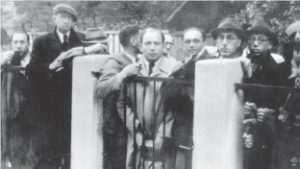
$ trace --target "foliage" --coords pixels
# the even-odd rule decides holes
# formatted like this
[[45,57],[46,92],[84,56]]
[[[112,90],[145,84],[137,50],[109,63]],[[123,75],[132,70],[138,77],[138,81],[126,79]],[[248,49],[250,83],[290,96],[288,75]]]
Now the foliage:
[[300,2],[298,1],[253,1],[247,3],[246,9],[242,10],[238,15],[237,13],[237,17],[242,23],[251,24],[256,20],[261,19],[263,19],[270,24],[270,25],[273,30],[278,36],[280,43],[285,43],[288,39],[288,38],[285,33],[285,29],[295,21],[292,16],[294,15],[292,15],[295,11],[299,10]]

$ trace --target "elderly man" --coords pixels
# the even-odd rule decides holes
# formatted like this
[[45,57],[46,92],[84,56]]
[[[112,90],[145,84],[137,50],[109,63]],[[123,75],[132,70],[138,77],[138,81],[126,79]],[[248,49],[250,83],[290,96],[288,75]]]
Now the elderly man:
[[[36,38],[33,45],[30,62],[26,68],[26,72],[34,90],[34,96],[32,112],[30,115],[30,119],[28,126],[33,130],[29,133],[32,134],[31,139],[33,150],[32,150],[35,154],[34,158],[38,158],[38,168],[43,168],[49,164],[49,158],[53,157],[53,161],[57,163],[50,167],[62,167],[70,165],[67,157],[70,153],[71,141],[71,103],[72,81],[72,58],[76,55],[82,55],[93,51],[89,51],[87,47],[80,47],[82,44],[76,33],[72,27],[78,19],[77,12],[70,6],[66,4],[58,4],[53,9],[53,21],[55,24],[55,29],[51,32]],[[63,163],[59,161],[64,161]]]
[[[270,168],[273,144],[274,140],[274,112],[278,111],[280,100],[274,96],[274,92],[266,90],[258,93],[246,92],[245,95],[245,112],[256,112],[257,122],[255,125],[253,135],[247,128],[245,135],[245,144],[247,148],[245,150],[245,156],[244,160],[247,168],[267,169]],[[283,86],[285,77],[284,73],[285,67],[285,61],[283,57],[279,55],[271,55],[270,50],[271,52],[272,47],[277,45],[278,41],[276,35],[272,30],[267,23],[262,20],[257,20],[248,31],[248,46],[251,53],[247,56],[250,60],[250,64],[247,69],[249,77],[245,78],[245,82],[266,85]],[[244,121],[248,123],[248,120]]]
[[14,168],[18,168],[24,166],[23,159],[25,155],[24,149],[26,148],[26,143],[24,135],[22,123],[24,122],[24,111],[23,111],[25,100],[26,86],[29,84],[23,71],[10,71],[6,69],[12,66],[17,66],[26,67],[30,59],[30,51],[29,53],[30,40],[29,35],[24,32],[15,32],[12,36],[11,47],[13,51],[8,51],[1,54],[1,64],[2,68],[1,75],[1,93],[2,107],[1,111],[2,117],[2,129],[1,133],[2,141],[2,164],[6,164],[8,168],[10,165]]
[[[148,81],[140,83],[139,81],[135,86],[132,82],[128,84],[127,92],[127,96],[121,95],[118,100],[118,111],[120,116],[124,121],[124,99],[128,100],[126,107],[127,107],[126,116],[126,124],[128,131],[127,158],[126,168],[136,168],[143,167],[150,168],[153,166],[158,167],[162,167],[164,161],[166,166],[170,165],[167,161],[168,157],[163,157],[161,153],[162,146],[165,137],[171,137],[171,129],[173,121],[171,115],[164,112],[162,104],[158,104],[161,98],[159,90],[160,86],[160,82],[156,82],[156,88],[154,82]],[[148,28],[141,34],[141,50],[144,56],[138,63],[142,66],[137,74],[141,76],[160,77],[168,77],[174,66],[170,60],[162,56],[164,37],[162,32],[152,28]],[[165,116],[165,126],[162,124]],[[151,154],[155,148],[155,154]],[[145,147],[143,147],[143,142],[145,143]],[[133,148],[138,146],[138,149]],[[136,141],[133,141],[135,137]]]
[[235,58],[240,57],[242,56],[243,48],[243,42],[245,41],[246,35],[241,26],[237,21],[231,18],[225,18],[225,19],[221,21],[221,22],[217,28],[211,31],[212,36],[215,41],[219,55],[220,58]]
[[175,63],[177,62],[176,59],[171,56],[170,57],[170,52],[173,45],[174,47],[174,41],[172,35],[168,33],[164,33],[164,37],[165,39],[163,51],[163,56],[168,58],[169,59],[173,62]]

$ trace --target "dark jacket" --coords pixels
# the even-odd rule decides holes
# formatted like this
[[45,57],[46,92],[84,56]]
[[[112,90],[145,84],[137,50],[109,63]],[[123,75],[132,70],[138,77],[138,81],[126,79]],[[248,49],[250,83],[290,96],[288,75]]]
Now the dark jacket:
[[72,81],[72,58],[63,62],[64,68],[60,73],[49,69],[49,65],[63,52],[68,50],[74,47],[81,46],[81,42],[73,29],[70,30],[70,34],[68,38],[68,44],[67,49],[64,49],[55,29],[54,31],[41,36],[34,41],[31,56],[31,60],[26,69],[26,73],[33,89],[32,98],[33,108],[30,115],[32,120],[29,125],[31,125],[33,130],[39,130],[33,137],[43,139],[36,142],[42,146],[38,146],[43,153],[66,154],[70,154],[71,124],[71,103]]
[[116,104],[118,96],[119,96],[123,82],[119,82],[117,79],[117,74],[121,72],[123,68],[132,63],[132,61],[123,53],[120,54],[112,55],[106,62],[101,70],[101,75],[99,78],[97,85],[97,93],[99,98],[103,99],[103,129],[102,127],[104,138],[104,154],[105,152],[104,161],[104,168],[108,168],[119,169],[123,168],[125,164],[126,154],[126,136],[127,132],[126,127],[123,122],[118,113]]
[[[271,162],[272,151],[274,140],[274,132],[275,114],[274,119],[263,122],[259,122],[254,125],[254,145],[251,149],[246,148],[244,158],[245,169],[266,169],[270,168]],[[279,86],[285,86],[285,74],[284,74],[286,66],[283,57],[279,56],[272,56],[269,52],[267,55],[257,61],[250,60],[252,61],[250,62],[256,66],[252,67],[252,77],[243,79],[245,83],[266,85]],[[245,101],[252,102],[256,104],[258,108],[267,108],[274,109],[278,114],[278,109],[281,105],[283,101],[283,96],[281,92],[268,89],[257,90],[257,89],[250,88],[245,91]],[[251,59],[251,54],[247,56]]]

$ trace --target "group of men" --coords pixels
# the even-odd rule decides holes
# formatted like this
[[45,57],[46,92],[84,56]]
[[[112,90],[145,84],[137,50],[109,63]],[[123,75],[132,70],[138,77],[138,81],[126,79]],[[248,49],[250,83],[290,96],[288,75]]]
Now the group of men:
[[[106,46],[100,43],[105,41],[100,39],[100,29],[92,29],[87,35],[92,41],[83,41],[79,38],[78,33],[74,31],[73,27],[78,18],[77,12],[70,6],[66,4],[58,4],[53,9],[53,21],[56,27],[53,31],[36,38],[32,46],[32,51],[29,53],[30,40],[29,35],[24,32],[17,32],[13,34],[11,43],[12,51],[3,52],[1,55],[1,66],[2,92],[2,110],[4,126],[1,133],[2,151],[2,167],[7,167],[20,168],[24,167],[33,168],[50,168],[69,167],[70,161],[71,133],[71,102],[72,80],[72,60],[74,56],[80,56],[95,53],[107,53]],[[26,69],[10,70],[9,66],[18,66]]]
[[[147,81],[131,83],[127,77],[137,76],[170,78],[189,80],[194,79],[195,69],[195,62],[206,59],[237,59],[241,60],[245,74],[245,83],[284,86],[289,73],[284,57],[271,53],[271,49],[277,45],[278,41],[271,28],[263,21],[258,21],[246,30],[242,29],[242,25],[233,18],[224,18],[216,29],[210,31],[217,47],[206,46],[206,32],[199,28],[188,28],[183,33],[183,49],[186,55],[183,61],[178,61],[170,55],[170,50],[174,43],[172,36],[157,29],[152,28],[142,29],[138,26],[126,26],[120,30],[119,39],[124,50],[119,54],[112,55],[106,62],[102,69],[97,85],[97,95],[103,99],[104,130],[105,168],[133,168],[144,166],[145,168],[158,167],[186,169],[191,169],[193,142],[193,123],[194,85],[176,83]],[[17,146],[29,145],[14,156],[14,154],[3,154],[14,166],[29,166],[35,168],[55,168],[69,166],[69,158],[60,158],[70,153],[71,137],[71,114],[72,60],[73,56],[83,55],[104,50],[104,46],[100,44],[85,47],[72,28],[78,17],[76,12],[71,6],[64,4],[59,4],[53,8],[53,20],[56,25],[54,31],[39,37],[34,41],[31,53],[29,57],[29,36],[24,33],[14,33],[12,40],[12,48],[14,52],[8,52],[2,55],[1,65],[20,65],[26,68],[25,79],[29,85],[25,95],[26,105],[22,110],[22,114],[16,115],[17,119],[26,119],[20,128],[25,126],[24,133],[30,133],[23,142]],[[259,132],[245,134],[245,160],[249,162],[249,168],[270,168],[273,145],[273,132],[269,125],[264,122],[268,114],[278,108],[272,97],[256,97],[245,92],[246,100],[245,109],[255,105],[258,109],[263,107],[265,111],[259,111],[257,117],[261,127],[269,135],[265,135]],[[15,64],[14,58],[19,58],[19,63]],[[252,140],[258,136],[258,144]],[[4,143],[11,141],[7,139]]]
[[[288,73],[284,58],[279,55],[270,53],[272,49],[278,42],[276,36],[266,22],[257,20],[246,32],[237,21],[231,18],[225,18],[217,28],[210,31],[217,47],[205,46],[206,34],[201,28],[187,28],[183,33],[183,48],[186,54],[184,61],[174,61],[168,52],[173,40],[169,34],[164,35],[159,29],[147,28],[140,33],[138,26],[127,26],[120,31],[120,41],[124,49],[122,53],[111,57],[101,70],[102,74],[98,81],[98,94],[104,101],[104,115],[109,122],[103,126],[110,142],[105,145],[107,158],[107,166],[113,168],[121,168],[126,162],[126,168],[137,168],[143,166],[147,168],[152,166],[159,167],[163,165],[167,168],[191,168],[191,164],[193,144],[193,85],[187,84],[159,83],[154,90],[152,82],[146,82],[136,85],[129,83],[124,94],[124,80],[129,76],[169,77],[188,80],[194,79],[195,67],[195,62],[206,59],[216,59],[221,58],[241,60],[245,74],[245,83],[283,86]],[[258,137],[262,141],[260,145],[253,148],[253,134],[245,134],[245,146],[251,150],[245,150],[245,161],[249,161],[249,168],[266,168],[270,167],[272,153],[272,139]],[[262,125],[268,130],[268,125],[264,123],[264,119],[268,112],[277,107],[268,99],[259,97],[253,98],[246,93],[246,101],[257,104],[258,108],[264,107],[264,111],[260,111],[257,116]],[[163,146],[165,142],[170,143],[167,138],[173,140],[172,144],[176,155],[175,161]],[[121,137],[124,144],[127,138],[127,148],[121,148],[123,144],[117,141]],[[117,155],[119,150],[124,150],[123,154],[127,153],[126,157]],[[148,142],[153,143],[152,150],[147,149]],[[126,131],[122,130],[122,122],[126,119],[125,127]],[[150,154],[153,149],[160,153],[156,154]],[[260,161],[259,157],[263,156],[264,161]],[[166,151],[163,157],[160,152]],[[143,57],[138,57],[141,51]],[[152,95],[158,95],[155,100]],[[273,131],[266,131],[272,135]],[[153,103],[155,108],[150,108]],[[162,129],[165,130],[162,136]],[[155,155],[162,158],[155,158]]]

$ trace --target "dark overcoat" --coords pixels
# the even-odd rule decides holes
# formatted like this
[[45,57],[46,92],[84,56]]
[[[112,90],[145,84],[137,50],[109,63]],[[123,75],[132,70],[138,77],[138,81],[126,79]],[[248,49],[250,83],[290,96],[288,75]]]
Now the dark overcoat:
[[38,153],[45,157],[62,154],[70,154],[71,124],[71,103],[72,81],[72,59],[65,60],[63,63],[64,68],[62,71],[58,72],[49,69],[49,65],[63,52],[68,50],[74,47],[81,46],[81,42],[72,28],[70,31],[67,48],[64,48],[58,36],[55,27],[54,31],[36,38],[33,44],[30,63],[26,66],[26,73],[31,84],[32,89],[29,91],[32,91],[31,104],[34,108],[28,115],[30,118],[28,124],[31,128],[32,139],[36,146],[36,151],[40,151]]
[[[275,119],[276,115],[273,115],[273,119],[269,119],[268,121],[264,122],[258,122],[254,127],[254,146],[251,148],[245,148],[244,161],[245,169],[266,169],[270,168],[271,164],[272,151],[273,147],[274,139],[274,129]],[[257,65],[252,70],[252,77],[243,79],[245,83],[266,85],[279,86],[285,86],[286,66],[285,61],[283,57],[279,55],[275,56],[268,53],[268,54],[254,64]],[[282,104],[284,100],[283,95],[280,91],[276,91],[267,89],[258,90],[254,89],[250,89],[245,91],[245,101],[255,103],[258,108],[265,108],[274,109],[278,114],[278,109]],[[251,58],[251,54],[249,54],[247,58]],[[254,63],[252,60],[251,63]]]

